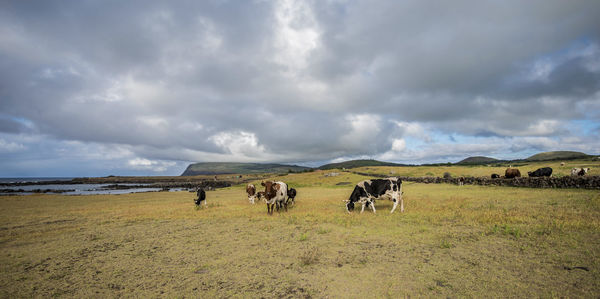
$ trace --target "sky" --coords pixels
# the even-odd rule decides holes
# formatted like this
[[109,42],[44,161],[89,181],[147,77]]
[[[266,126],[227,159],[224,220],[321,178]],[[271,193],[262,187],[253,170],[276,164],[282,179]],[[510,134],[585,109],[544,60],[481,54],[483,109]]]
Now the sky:
[[525,158],[539,152],[561,150],[600,154],[600,1],[557,0],[503,1],[282,0],[126,1],[29,1],[9,0],[0,2],[0,177],[143,175],[179,175],[192,162],[271,162],[315,166],[352,159],[368,159],[415,164],[459,161],[470,156],[486,156],[501,159]]

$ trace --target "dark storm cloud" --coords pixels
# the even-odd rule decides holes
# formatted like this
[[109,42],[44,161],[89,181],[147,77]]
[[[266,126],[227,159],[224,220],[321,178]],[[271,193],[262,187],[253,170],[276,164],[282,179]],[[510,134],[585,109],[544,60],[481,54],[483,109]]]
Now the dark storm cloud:
[[[456,154],[574,148],[589,137],[571,126],[572,121],[597,125],[599,115],[593,112],[600,100],[600,5],[595,1],[452,1],[214,1],[126,1],[6,1],[0,4],[0,132],[0,151],[35,155],[34,142],[46,142],[58,152],[87,150],[100,153],[89,159],[120,161],[138,170],[146,168],[158,171],[182,165],[180,161],[236,160],[249,161],[323,161],[340,157],[384,157],[391,160],[445,159]],[[421,151],[406,138],[424,141]],[[461,138],[446,138],[442,136],[478,137],[465,143]],[[587,149],[599,148],[595,141]]]

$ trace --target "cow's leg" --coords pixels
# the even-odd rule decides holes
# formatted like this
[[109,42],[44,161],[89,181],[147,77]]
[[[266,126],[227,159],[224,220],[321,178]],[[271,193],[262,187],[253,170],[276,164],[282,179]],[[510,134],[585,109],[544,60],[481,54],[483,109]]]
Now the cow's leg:
[[375,214],[376,212],[376,210],[374,206],[374,201],[371,201],[370,204],[372,209]]
[[403,199],[401,195],[400,199],[401,207],[401,212],[403,213],[404,212],[404,208]]
[[393,207],[391,211],[391,213],[393,213],[397,207],[400,196],[399,197],[398,192],[395,192],[393,195],[392,199],[393,201]]
[[395,210],[398,204],[398,200],[397,199],[393,199],[393,207],[391,211],[392,214]]
[[365,207],[365,201],[362,201],[361,215],[364,211]]

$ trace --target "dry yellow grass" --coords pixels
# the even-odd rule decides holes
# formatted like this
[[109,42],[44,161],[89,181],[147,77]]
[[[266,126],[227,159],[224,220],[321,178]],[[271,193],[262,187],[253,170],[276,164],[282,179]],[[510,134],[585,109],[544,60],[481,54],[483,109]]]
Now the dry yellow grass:
[[[242,185],[207,193],[208,206],[196,210],[193,204],[194,192],[164,192],[122,195],[77,196],[43,195],[0,197],[0,297],[276,297],[398,297],[403,296],[440,297],[599,297],[600,290],[600,192],[591,190],[561,190],[404,183],[406,213],[389,214],[391,202],[377,202],[378,213],[346,214],[342,201],[348,197],[354,184],[363,177],[345,173],[335,177],[323,177],[324,171],[275,177],[298,189],[297,204],[286,213],[267,216],[265,204],[249,205]],[[335,185],[347,181],[352,185]]]

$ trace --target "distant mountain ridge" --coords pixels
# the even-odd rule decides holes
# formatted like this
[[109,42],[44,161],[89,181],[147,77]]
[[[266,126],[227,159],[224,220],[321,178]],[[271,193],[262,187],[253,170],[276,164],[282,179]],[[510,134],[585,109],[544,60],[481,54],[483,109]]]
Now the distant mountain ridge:
[[454,164],[475,164],[492,163],[500,161],[500,160],[494,158],[482,156],[476,156],[472,157],[469,157],[460,161]]
[[529,157],[524,160],[531,161],[546,161],[562,159],[569,160],[571,159],[590,158],[591,156],[584,153],[571,151],[553,151],[549,152],[545,152],[536,154]]
[[181,176],[206,175],[231,174],[245,174],[268,173],[287,173],[291,171],[295,172],[299,172],[312,170],[313,168],[294,165],[290,165],[271,163],[249,163],[227,162],[202,162],[190,164]]
[[[418,166],[381,161],[370,159],[363,159],[361,160],[352,160],[336,163],[331,163],[315,168],[293,165],[270,163],[249,163],[227,162],[203,162],[190,164],[181,176],[204,175],[231,174],[281,173],[313,171],[314,170],[347,169],[362,167],[377,166]],[[554,151],[550,152],[544,152],[533,155],[525,159],[505,160],[501,160],[489,157],[481,156],[468,157],[456,163],[440,163],[440,165],[474,165],[498,163],[511,162],[537,162],[542,161],[565,160],[582,159],[594,157],[581,152],[567,151]],[[436,164],[425,164],[428,165],[438,165]]]
[[400,164],[389,162],[385,162],[374,160],[351,160],[337,163],[330,163],[321,166],[317,168],[321,170],[337,169],[341,169],[345,168],[347,169],[360,167],[373,166],[405,166],[404,164]]
[[594,157],[581,152],[569,151],[551,151],[549,152],[544,152],[536,154],[524,159],[505,160],[501,160],[493,158],[488,157],[480,156],[469,157],[460,161],[454,164],[462,165],[467,164],[475,165],[478,164],[485,164],[503,162],[537,162],[544,161],[563,160],[584,159]]

